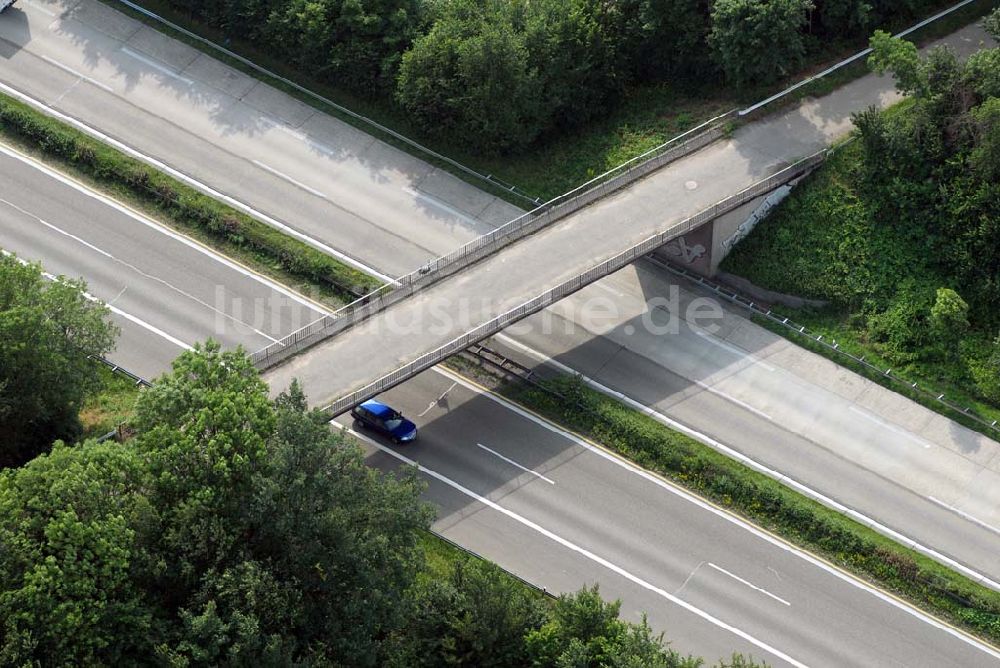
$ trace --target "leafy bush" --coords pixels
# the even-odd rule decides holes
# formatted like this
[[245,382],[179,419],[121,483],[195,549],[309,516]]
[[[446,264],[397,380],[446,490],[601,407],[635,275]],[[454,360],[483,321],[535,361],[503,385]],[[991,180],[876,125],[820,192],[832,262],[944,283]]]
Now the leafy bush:
[[770,83],[797,70],[801,65],[806,50],[802,26],[806,24],[807,12],[813,8],[810,0],[716,0],[712,7],[712,29],[708,36],[708,43],[712,50],[712,56],[725,73],[728,81],[738,86],[745,86],[752,83]]
[[226,38],[233,37],[323,83],[392,105],[423,132],[480,156],[522,150],[540,137],[576,127],[605,115],[640,84],[665,84],[673,90],[721,84],[724,70],[729,81],[746,86],[762,84],[797,71],[807,53],[824,51],[830,41],[851,41],[865,36],[871,26],[908,21],[946,3],[941,0],[814,0],[615,0],[293,0],[202,2],[191,0],[154,0],[165,3],[212,28]]
[[909,100],[885,112],[873,108],[854,115],[858,141],[844,148],[803,184],[766,220],[723,261],[723,268],[771,289],[831,301],[833,310],[856,330],[856,338],[905,372],[917,371],[922,381],[954,383],[960,394],[995,401],[983,362],[1000,323],[1000,255],[996,241],[1000,236],[1000,148],[1000,98],[995,96],[1000,80],[1000,48],[985,49],[962,65],[948,50],[935,49],[922,59],[912,45],[878,32],[872,39],[871,67],[895,74],[898,88],[912,95]]

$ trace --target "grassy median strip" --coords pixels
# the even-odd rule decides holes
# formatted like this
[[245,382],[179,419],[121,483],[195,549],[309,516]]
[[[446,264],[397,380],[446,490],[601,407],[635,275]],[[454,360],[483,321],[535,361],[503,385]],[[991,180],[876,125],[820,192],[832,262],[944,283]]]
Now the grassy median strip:
[[255,269],[295,285],[314,285],[328,302],[349,301],[380,285],[376,279],[213,198],[101,142],[6,95],[0,95],[0,136],[75,177],[106,192],[225,253],[249,264]]
[[994,644],[1000,643],[1000,594],[869,529],[759,473],[585,385],[581,379],[563,376],[543,381],[539,386],[517,383],[502,385],[502,394],[568,428],[582,434],[647,469],[656,472],[858,576]]

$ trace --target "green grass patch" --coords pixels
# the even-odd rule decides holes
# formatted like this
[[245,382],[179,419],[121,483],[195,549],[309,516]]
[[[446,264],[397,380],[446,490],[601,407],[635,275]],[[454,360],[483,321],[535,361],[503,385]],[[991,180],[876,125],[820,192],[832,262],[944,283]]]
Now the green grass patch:
[[563,376],[543,382],[543,388],[521,384],[507,384],[502,389],[503,394],[558,423],[596,441],[648,470],[654,471],[851,572],[988,641],[1000,643],[1000,594],[977,584],[929,558],[920,555],[757,472],[589,387],[577,378]]
[[131,379],[121,374],[115,373],[108,367],[101,365],[100,371],[101,387],[89,396],[81,409],[79,416],[83,431],[81,440],[100,437],[112,431],[120,424],[127,421],[133,413],[136,401],[142,388]]
[[[626,92],[622,104],[606,117],[574,131],[547,135],[517,155],[491,156],[477,152],[474,140],[460,144],[424,137],[403,111],[386,98],[361,96],[318,80],[292,68],[246,41],[197,22],[162,0],[135,0],[138,4],[193,33],[227,48],[251,61],[314,92],[484,174],[488,174],[544,201],[570,190],[585,181],[674,137],[679,133],[732,108],[749,105],[831,65],[867,46],[864,39],[812,45],[806,68],[775,85],[734,91],[717,80],[696,86],[667,83],[636,85]],[[519,206],[528,207],[530,202],[478,179],[320,101],[254,69],[113,0],[102,0],[106,4],[198,49],[317,108]],[[993,0],[978,0],[908,37],[920,43],[943,37],[992,10]],[[762,113],[771,113],[804,97],[823,95],[868,72],[863,60],[800,89],[780,102],[768,106]],[[908,19],[880,27],[896,32],[915,22]],[[935,13],[954,3],[949,0],[938,3]]]
[[210,197],[8,96],[0,95],[0,137],[85,182],[216,248],[221,252],[246,262],[255,269],[295,285],[306,284],[318,288],[317,298],[325,297],[338,303],[365,294],[379,285],[377,280],[324,253]]

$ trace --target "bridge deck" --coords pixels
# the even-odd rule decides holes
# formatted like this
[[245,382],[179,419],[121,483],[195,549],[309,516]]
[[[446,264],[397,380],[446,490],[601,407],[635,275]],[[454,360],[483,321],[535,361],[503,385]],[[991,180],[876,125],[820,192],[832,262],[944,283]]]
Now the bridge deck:
[[621,191],[559,221],[430,286],[265,373],[274,392],[286,387],[294,377],[300,380],[312,404],[325,407],[391,373],[556,286],[582,274],[657,233],[670,229],[694,214],[776,172],[796,160],[816,152],[851,130],[850,113],[873,104],[884,106],[898,99],[883,79],[869,75],[838,90],[835,95],[808,101],[788,110],[739,129],[732,137],[719,141],[674,162]]

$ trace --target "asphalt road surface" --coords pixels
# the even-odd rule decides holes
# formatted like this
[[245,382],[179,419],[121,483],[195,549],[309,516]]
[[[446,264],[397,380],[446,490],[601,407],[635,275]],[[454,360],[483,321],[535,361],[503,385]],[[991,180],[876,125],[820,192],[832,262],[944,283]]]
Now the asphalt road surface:
[[[517,410],[452,374],[432,369],[386,394],[386,399],[421,425],[417,443],[395,447],[366,432],[361,433],[371,452],[369,462],[385,471],[418,462],[429,485],[426,496],[441,509],[434,529],[551,591],[573,591],[585,583],[599,582],[603,595],[624,599],[623,616],[637,621],[644,611],[654,629],[663,630],[677,649],[715,659],[740,651],[768,661],[773,666],[990,666],[1000,660],[1000,653],[980,645],[717,508],[529,414]],[[350,427],[349,416],[338,421]]]
[[[427,498],[440,507],[437,530],[552,591],[572,591],[586,583],[599,582],[605,595],[624,598],[626,616],[636,620],[646,610],[655,629],[666,631],[679,649],[716,659],[737,650],[769,659],[776,665],[846,665],[985,666],[998,657],[979,644],[687,494],[545,424],[484,395],[456,379],[430,371],[390,393],[389,398],[421,424],[421,441],[407,450],[373,446],[372,464],[391,469],[412,460],[426,467],[430,483]],[[149,376],[162,369],[183,344],[214,335],[230,346],[279,335],[297,320],[317,314],[310,307],[234,264],[6,150],[0,154],[0,168],[7,177],[0,186],[0,245],[27,259],[42,259],[49,273],[87,277],[91,293],[114,304],[117,318],[127,328],[113,359]],[[279,304],[252,323],[238,304]]]
[[[299,117],[263,88],[248,95],[253,84],[196,55],[182,70],[168,64],[177,55],[172,45],[111,20],[99,3],[23,1],[0,22],[0,80],[28,89],[68,113],[85,118],[119,139],[137,142],[178,169],[217,178],[212,184],[295,227],[330,239],[385,272],[400,273],[504,220],[503,206],[452,192],[453,180],[403,154],[395,154],[361,134],[326,126],[323,118]],[[60,183],[29,175],[3,155],[4,182],[0,183],[0,245],[31,259],[42,259],[52,273],[87,277],[92,293],[113,303],[124,333],[113,358],[145,376],[157,374],[182,347],[212,334],[231,347],[241,343],[253,349],[307,321],[314,310],[239,268]],[[625,596],[627,614],[650,608],[653,624],[678,640],[678,649],[722,657],[734,648],[771,656],[747,639],[732,635],[690,610],[664,613],[664,596],[648,588],[654,575],[640,554],[626,565],[650,579],[608,568],[633,540],[637,551],[698,556],[668,534],[620,535],[614,523],[604,528],[621,539],[607,563],[593,560],[604,551],[579,552],[580,542],[560,542],[497,508],[488,507],[435,477],[429,495],[444,507],[438,526],[450,536],[551,589],[573,590],[583,582],[601,581],[607,594]],[[774,417],[775,407],[758,408],[739,385],[692,390],[690,369],[677,361],[659,368],[626,351],[612,361],[582,348],[574,357],[554,346],[552,352],[586,369],[601,368],[601,379],[628,391],[731,443],[750,449],[773,439],[795,446],[817,418],[808,411],[781,431],[745,405]],[[933,648],[914,658],[903,646],[923,647],[921,637],[939,638],[933,627],[883,631],[877,623],[845,637],[793,618],[781,636],[751,622],[747,625],[778,650],[801,661],[791,650],[816,658],[818,665],[932,665]],[[733,624],[756,619],[759,611],[730,609],[728,587],[697,589],[702,579],[717,575],[731,586],[749,583],[805,610],[803,600],[776,590],[772,576],[757,572],[756,551],[723,559],[714,551],[709,566],[693,560],[681,597],[702,590],[704,609]],[[929,510],[911,500],[878,509],[888,524],[932,531],[927,537],[952,555],[956,545],[982,546],[985,559],[997,552],[975,537],[974,523],[945,509]],[[854,490],[883,480],[879,475],[808,463],[845,498]],[[933,645],[950,657],[933,665],[987,665],[980,651],[953,650],[954,635]],[[494,423],[483,445],[524,466],[521,449],[505,450],[507,427]],[[415,386],[412,397],[401,398],[409,413],[416,416],[437,396],[416,385],[426,374],[396,392]],[[468,490],[490,491],[474,468],[464,477],[447,468]],[[795,470],[800,456],[780,457],[780,447],[771,454],[773,466]],[[855,426],[864,442],[878,442],[881,425]],[[692,355],[705,357],[719,345],[699,336]],[[865,653],[873,643],[900,650],[893,658]],[[421,418],[423,448],[429,443],[431,411]],[[632,479],[605,498],[631,498]],[[830,598],[821,586],[809,598],[821,609]],[[365,157],[352,157],[344,146],[369,147]],[[216,90],[246,102],[247,109],[216,95]],[[861,656],[852,658],[848,644],[862,644]],[[674,584],[676,569],[664,569],[666,584]],[[276,298],[282,306],[250,308]],[[668,395],[684,386],[688,388],[672,402]],[[898,479],[913,478],[901,465]],[[577,494],[592,495],[593,483]],[[801,638],[778,646],[790,634]],[[64,8],[76,11],[59,19]],[[965,507],[959,498],[947,504]]]
[[900,542],[931,547],[942,562],[953,558],[971,577],[984,576],[1000,587],[1000,444],[803,349],[752,323],[705,291],[678,283],[673,275],[645,260],[579,292],[487,342],[489,346],[530,367],[548,367],[564,373],[574,370],[592,379],[596,388],[625,394],[643,409],[649,408],[666,421],[678,422],[717,442],[828,497],[901,534]]

